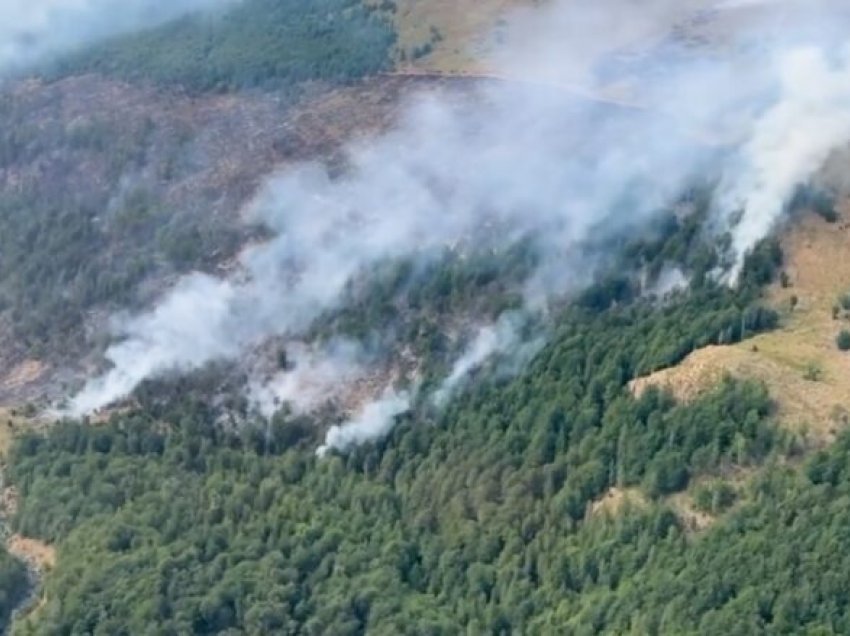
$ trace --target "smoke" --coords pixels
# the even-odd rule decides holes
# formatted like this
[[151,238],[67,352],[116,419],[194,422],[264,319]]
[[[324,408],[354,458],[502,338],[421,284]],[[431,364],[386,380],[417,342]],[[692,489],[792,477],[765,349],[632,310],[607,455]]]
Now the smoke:
[[480,330],[461,358],[457,360],[451,372],[434,395],[433,400],[435,405],[442,406],[446,403],[451,395],[475,368],[479,366],[498,351],[504,351],[515,347],[518,340],[517,335],[512,329],[500,334],[495,326],[487,326]]
[[396,418],[410,409],[411,395],[408,391],[397,392],[391,388],[387,388],[380,399],[368,403],[350,420],[341,425],[335,425],[328,430],[324,444],[317,449],[317,456],[322,457],[331,449],[343,451],[353,446],[385,436],[392,430]]
[[191,11],[222,7],[237,0],[173,0],[165,3],[160,0],[3,0],[0,4],[0,73],[32,65],[51,55],[59,54],[99,39],[161,24]]
[[495,355],[500,354],[508,354],[513,367],[529,359],[542,345],[542,339],[538,337],[530,340],[524,339],[521,332],[523,317],[515,312],[507,312],[501,316],[495,324],[481,327],[461,356],[454,364],[450,373],[431,397],[431,402],[438,407],[443,407],[458,390],[462,388],[472,372],[478,368]]
[[106,355],[113,368],[108,373],[87,383],[83,391],[74,398],[69,409],[69,415],[78,416],[91,412],[129,393],[144,380],[171,371],[182,371],[197,368],[212,359],[230,357],[239,353],[248,341],[251,330],[250,323],[246,330],[240,318],[246,310],[244,297],[238,296],[236,287],[229,281],[219,280],[204,275],[194,274],[183,279],[151,312],[127,319],[116,319],[116,333],[125,339],[110,347]]
[[266,382],[254,381],[249,388],[249,399],[265,417],[271,417],[285,402],[297,413],[309,412],[336,396],[341,388],[363,377],[371,358],[360,344],[349,340],[339,339],[320,347],[306,344],[290,345],[287,349],[287,362],[292,368],[277,373]]
[[[484,81],[471,93],[433,92],[412,97],[395,129],[349,148],[346,174],[334,178],[318,163],[295,167],[267,181],[249,212],[273,231],[274,238],[241,254],[239,274],[225,280],[198,274],[184,279],[151,312],[119,321],[118,340],[105,354],[113,368],[89,382],[72,403],[73,413],[87,413],[130,393],[141,380],[173,370],[189,371],[219,358],[233,358],[271,336],[301,338],[316,318],[339,305],[347,285],[374,264],[390,259],[428,259],[463,240],[482,246],[503,246],[534,235],[542,263],[526,285],[526,301],[536,309],[591,280],[596,262],[583,245],[638,230],[698,176],[716,176],[721,184],[717,218],[732,219],[730,212],[744,210],[733,230],[733,245],[739,258],[775,224],[795,186],[816,171],[831,149],[849,140],[847,55],[836,55],[831,39],[803,47],[783,39],[772,22],[769,34],[749,25],[737,45],[720,52],[673,43],[683,52],[676,62],[637,55],[634,42],[649,33],[669,33],[673,3],[604,0],[589,7],[560,1],[530,22],[525,16],[514,33],[506,81]],[[389,391],[346,424],[329,432],[324,448],[340,448],[386,432],[397,414],[408,408],[410,396]],[[523,343],[502,321],[479,332],[433,399],[443,403],[475,369],[495,353],[510,353]],[[651,77],[626,97],[612,99],[606,86],[618,77],[597,78],[599,62],[615,53],[636,62],[617,72],[624,78]],[[357,356],[341,361],[332,355],[303,363],[304,374],[325,378],[356,376]],[[265,404],[298,399],[300,379],[282,376],[257,394]],[[589,38],[604,41],[610,30],[609,51],[595,43],[591,60],[584,49]],[[571,28],[564,32],[564,24],[594,24],[593,31]],[[536,81],[512,81],[522,73]],[[583,60],[581,74],[574,68],[576,60]],[[581,90],[569,82],[582,80]]]
[[804,47],[784,53],[777,58],[775,72],[779,79],[781,98],[759,117],[747,142],[742,145],[732,169],[726,171],[722,185],[721,209],[742,214],[733,232],[733,248],[738,255],[743,255],[772,229],[797,186],[810,180],[823,166],[831,152],[847,143],[850,138],[850,47],[832,53],[812,47]]

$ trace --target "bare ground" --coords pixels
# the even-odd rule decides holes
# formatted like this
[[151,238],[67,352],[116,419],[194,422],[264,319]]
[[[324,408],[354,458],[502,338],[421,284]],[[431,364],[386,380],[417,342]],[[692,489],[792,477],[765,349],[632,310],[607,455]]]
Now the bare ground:
[[41,541],[23,536],[18,534],[14,534],[9,537],[6,543],[7,550],[15,557],[26,562],[39,571],[43,572],[52,569],[56,563],[56,549],[52,546]]

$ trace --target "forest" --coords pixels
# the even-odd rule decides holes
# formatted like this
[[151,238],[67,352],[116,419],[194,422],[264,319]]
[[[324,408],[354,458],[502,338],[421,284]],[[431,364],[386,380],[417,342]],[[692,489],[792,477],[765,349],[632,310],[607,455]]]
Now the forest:
[[8,625],[14,611],[25,599],[31,587],[25,564],[10,554],[3,544],[0,548],[0,625]]
[[[89,45],[44,70],[38,90],[21,90],[13,85],[0,91],[0,315],[11,333],[0,332],[5,351],[47,361],[78,359],[99,345],[91,338],[97,319],[116,310],[138,309],[169,276],[198,270],[210,272],[262,231],[242,221],[238,212],[255,193],[258,181],[284,159],[308,159],[313,137],[334,146],[332,135],[313,120],[309,133],[281,126],[307,103],[339,86],[388,67],[395,37],[391,20],[394,5],[367,6],[358,0],[285,1],[244,0],[221,12],[193,14],[156,28]],[[344,137],[346,128],[333,122],[335,134]],[[229,99],[216,100],[220,91],[230,92]],[[300,88],[320,84],[313,92]]]
[[[763,536],[787,531],[767,510],[799,492],[798,506],[814,506],[823,487],[841,488],[842,474],[833,455],[820,455],[803,477],[783,467],[802,452],[807,440],[774,427],[771,402],[763,386],[730,379],[687,406],[654,389],[634,398],[626,383],[637,375],[673,363],[701,344],[736,340],[776,324],[776,316],[759,306],[759,284],[775,275],[782,260],[768,245],[749,259],[742,287],[735,291],[707,280],[664,301],[622,292],[627,285],[604,280],[562,311],[549,343],[520,375],[510,378],[484,375],[442,413],[423,406],[402,417],[390,437],[343,454],[316,458],[321,423],[286,413],[236,429],[221,425],[215,405],[189,382],[178,391],[100,426],[66,420],[45,434],[24,434],[9,453],[7,474],[22,494],[13,528],[59,546],[59,561],[44,585],[45,604],[15,628],[18,634],[261,633],[321,634],[596,633],[607,631],[712,633],[730,624],[793,634],[803,626],[841,626],[844,614],[828,608],[809,613],[799,612],[801,587],[765,599],[759,592],[765,573],[754,567],[730,567],[711,547],[716,540],[735,541],[727,555],[766,544]],[[671,494],[698,489],[700,505],[719,517],[716,527],[696,538],[670,506]],[[613,516],[593,514],[594,504],[612,488],[640,491],[640,503]],[[653,245],[670,256],[688,235],[687,226],[655,236]],[[764,465],[772,466],[758,484],[737,484],[731,476]],[[806,594],[826,593],[829,580],[814,581]],[[762,566],[777,569],[777,585],[787,564],[776,560]],[[624,259],[646,252],[633,242]],[[800,561],[800,573],[805,576],[815,565]]]
[[48,77],[94,72],[126,79],[174,85],[193,91],[229,91],[248,88],[273,88],[290,87],[306,81],[350,81],[388,68],[395,39],[391,18],[393,3],[383,3],[377,8],[358,0],[246,0],[222,12],[193,14],[147,31],[119,37],[87,48],[45,70]]
[[[245,397],[250,363],[219,360],[191,373],[148,379],[109,416],[62,420],[20,432],[2,458],[3,480],[18,494],[3,529],[55,546],[58,561],[34,586],[25,565],[0,546],[0,630],[22,635],[248,634],[362,635],[657,634],[850,634],[850,432],[824,447],[800,429],[778,425],[777,407],[764,383],[728,376],[684,401],[662,388],[633,391],[633,380],[677,364],[699,348],[737,343],[780,327],[789,310],[769,307],[763,290],[770,284],[792,285],[778,240],[765,238],[749,253],[736,285],[727,284],[732,239],[712,224],[710,187],[696,184],[672,208],[616,233],[599,226],[574,250],[593,283],[570,289],[540,312],[524,307],[523,290],[548,255],[535,234],[506,246],[500,237],[462,237],[453,246],[375,263],[350,280],[339,304],[323,313],[302,337],[309,344],[378,338],[386,369],[414,360],[419,392],[388,434],[344,451],[316,452],[328,428],[346,417],[336,405],[297,415],[285,404],[267,419]],[[192,14],[158,27],[94,44],[40,70],[39,90],[0,92],[0,336],[14,344],[14,355],[55,365],[73,359],[89,374],[107,343],[107,316],[146,307],[177,278],[193,270],[227,278],[241,247],[267,239],[269,229],[244,222],[239,213],[265,175],[287,161],[332,156],[352,111],[331,114],[325,129],[300,130],[289,116],[315,92],[332,95],[392,66],[394,55],[419,58],[444,37],[432,26],[430,42],[397,52],[393,0],[244,0],[218,12]],[[454,398],[439,407],[429,400],[479,325],[493,323],[507,312],[524,312],[523,337],[544,343],[507,373],[493,360],[476,368]],[[810,210],[837,224],[836,195],[809,184],[798,187],[786,209],[790,216]],[[258,346],[250,355],[288,367],[285,336]],[[355,109],[373,107],[391,97],[354,94]],[[840,330],[828,346],[850,351],[850,330]],[[850,308],[850,295],[837,298],[833,317]],[[671,272],[682,282],[667,290],[657,283]]]

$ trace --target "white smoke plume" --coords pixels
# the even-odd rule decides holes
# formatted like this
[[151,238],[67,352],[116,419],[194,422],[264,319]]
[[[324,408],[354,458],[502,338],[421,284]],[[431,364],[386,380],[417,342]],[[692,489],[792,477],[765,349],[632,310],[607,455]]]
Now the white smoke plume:
[[528,360],[542,345],[541,338],[524,339],[520,331],[522,324],[522,317],[513,311],[502,315],[497,322],[480,328],[461,356],[454,364],[450,373],[431,397],[431,402],[438,407],[443,407],[467,381],[471,373],[497,354],[509,354],[514,366]]
[[[717,211],[721,218],[733,207],[744,207],[743,221],[733,230],[739,257],[772,227],[795,185],[816,170],[830,149],[848,142],[845,55],[836,59],[831,38],[812,49],[784,41],[773,28],[768,37],[750,25],[741,43],[759,42],[763,47],[730,47],[728,53],[689,48],[677,63],[640,62],[652,78],[619,106],[608,99],[587,99],[602,92],[589,62],[579,94],[568,83],[577,77],[572,67],[588,37],[606,38],[605,20],[620,39],[633,14],[645,31],[647,22],[661,32],[669,29],[668,2],[631,3],[626,0],[608,0],[592,3],[556,2],[530,36],[511,43],[531,76],[543,70],[547,81],[484,81],[471,104],[468,94],[461,104],[445,94],[415,97],[395,130],[350,149],[347,175],[332,179],[320,165],[304,165],[272,178],[258,196],[252,211],[277,237],[242,254],[240,276],[222,280],[198,274],[184,280],[152,311],[122,323],[121,338],[106,352],[113,369],[90,382],[72,402],[73,413],[87,413],[131,392],[141,380],[172,370],[191,370],[217,358],[231,357],[275,334],[298,338],[320,314],[338,305],[347,283],[368,267],[385,259],[425,257],[465,238],[477,243],[506,245],[534,233],[544,257],[540,270],[528,281],[528,298],[539,305],[590,280],[593,268],[575,248],[589,239],[633,231],[679,194],[695,175],[720,175],[725,206]],[[350,423],[334,430],[325,446],[339,448],[367,437],[362,431],[384,431],[408,396],[389,394]],[[502,347],[497,326],[493,334],[483,333],[446,382],[456,387],[474,366]],[[576,11],[596,25],[593,34],[558,31]],[[724,147],[733,129],[738,147]]]
[[380,399],[368,403],[351,419],[341,425],[335,425],[328,430],[325,439],[324,444],[317,449],[317,456],[324,457],[330,449],[343,451],[351,447],[365,442],[383,437],[392,430],[396,418],[410,409],[411,401],[411,394],[406,391],[397,392],[389,387],[384,392]]
[[0,73],[21,68],[42,60],[48,56],[62,53],[100,39],[164,23],[191,11],[222,7],[237,0],[171,0],[167,3],[160,0],[3,0],[0,4]]
[[744,254],[772,229],[797,185],[807,182],[825,163],[831,152],[847,143],[850,138],[850,48],[828,52],[812,47],[803,47],[781,54],[776,60],[775,72],[779,79],[782,98],[767,109],[758,119],[748,140],[740,149],[737,159],[726,172],[721,186],[724,196],[720,201],[723,211],[742,214],[733,234],[733,248],[738,255]]
[[287,359],[292,368],[277,373],[266,382],[254,381],[249,388],[249,399],[265,417],[270,417],[286,403],[296,413],[307,413],[333,398],[340,388],[349,384],[362,377],[370,359],[360,344],[349,340],[339,339],[320,347],[304,344],[287,346]]

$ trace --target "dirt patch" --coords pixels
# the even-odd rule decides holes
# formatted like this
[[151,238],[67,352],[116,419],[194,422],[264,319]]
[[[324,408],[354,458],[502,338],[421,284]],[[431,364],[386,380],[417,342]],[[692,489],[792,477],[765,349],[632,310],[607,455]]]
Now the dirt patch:
[[[627,506],[633,509],[643,509],[648,507],[649,503],[643,492],[637,487],[622,488],[611,487],[598,499],[591,504],[590,516],[604,516],[613,517],[621,513]],[[708,528],[715,522],[716,518],[711,515],[696,509],[691,493],[687,491],[664,498],[663,502],[669,505],[681,522],[687,532],[699,532]]]
[[16,365],[7,373],[2,378],[0,385],[4,390],[14,390],[39,380],[47,370],[47,366],[43,363],[34,359],[28,359]]
[[26,562],[32,567],[41,572],[49,570],[56,566],[56,551],[54,547],[38,540],[15,534],[9,537],[6,543],[7,550],[15,557]]

